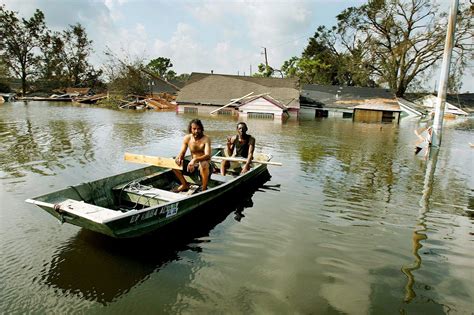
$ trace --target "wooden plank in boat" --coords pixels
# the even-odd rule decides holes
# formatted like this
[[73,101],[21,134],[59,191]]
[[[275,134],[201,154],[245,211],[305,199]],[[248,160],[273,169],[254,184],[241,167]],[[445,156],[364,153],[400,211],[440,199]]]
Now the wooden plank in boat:
[[57,204],[59,205],[59,210],[61,210],[95,222],[102,223],[104,220],[113,218],[122,213],[121,212],[90,204],[84,202],[71,199],[67,199]]
[[153,165],[161,167],[182,170],[182,166],[180,166],[176,163],[174,159],[154,156],[140,155],[139,154],[125,153],[124,158],[125,161],[133,162],[136,163]]

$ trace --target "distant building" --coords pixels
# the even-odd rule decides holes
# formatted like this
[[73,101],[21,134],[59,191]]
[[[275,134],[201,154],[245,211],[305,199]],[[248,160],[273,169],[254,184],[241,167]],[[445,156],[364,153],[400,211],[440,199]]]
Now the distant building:
[[365,102],[364,104],[358,105],[354,107],[353,117],[353,121],[357,122],[374,123],[399,123],[401,110],[396,100],[391,102],[381,102],[376,100],[371,102]]
[[[220,115],[242,115],[250,118],[254,117],[280,119],[288,116],[297,117],[300,108],[299,97],[299,87],[297,79],[291,79],[269,78],[229,75],[202,73],[192,73],[185,85],[179,92],[176,100],[178,107],[178,112],[183,113],[191,113],[208,114],[215,112]],[[241,98],[248,95],[248,98]],[[234,101],[236,103],[228,104]]]
[[[388,89],[379,88],[359,87],[337,86],[307,84],[302,87],[301,97],[300,101],[302,110],[306,110],[310,112],[314,112],[316,117],[332,117],[353,118],[357,106],[360,117],[369,115],[378,116],[380,111],[387,111],[385,121],[389,119],[389,113],[401,112],[395,97]],[[391,121],[398,121],[399,117],[395,113]]]
[[[446,117],[466,116],[470,113],[474,112],[473,104],[474,94],[447,95],[446,100],[444,113]],[[423,112],[427,115],[434,112],[436,107],[438,103],[438,96],[431,94],[408,94],[404,97],[409,100],[411,107]]]

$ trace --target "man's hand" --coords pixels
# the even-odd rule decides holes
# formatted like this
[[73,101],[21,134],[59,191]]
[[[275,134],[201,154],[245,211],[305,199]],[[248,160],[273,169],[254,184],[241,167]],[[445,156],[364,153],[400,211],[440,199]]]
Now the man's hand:
[[181,156],[177,156],[175,159],[176,164],[180,166],[181,166],[183,161],[183,157]]
[[192,159],[188,165],[187,167],[187,171],[190,173],[194,172],[195,166],[195,159]]
[[242,167],[241,174],[243,174],[249,171],[250,167],[249,164],[246,164]]

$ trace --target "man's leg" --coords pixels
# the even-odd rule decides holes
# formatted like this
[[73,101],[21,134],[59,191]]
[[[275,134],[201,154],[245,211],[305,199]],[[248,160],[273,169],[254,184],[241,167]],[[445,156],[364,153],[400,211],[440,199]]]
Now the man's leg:
[[208,179],[209,181],[210,168],[209,161],[201,161],[200,164],[199,168],[202,182],[202,191],[204,191],[207,189]]
[[180,182],[181,184],[177,189],[177,191],[181,192],[182,191],[189,189],[189,185],[183,175],[181,171],[179,170],[172,169],[173,172]]
[[225,176],[227,168],[229,167],[230,163],[227,161],[222,161],[221,164],[221,175]]

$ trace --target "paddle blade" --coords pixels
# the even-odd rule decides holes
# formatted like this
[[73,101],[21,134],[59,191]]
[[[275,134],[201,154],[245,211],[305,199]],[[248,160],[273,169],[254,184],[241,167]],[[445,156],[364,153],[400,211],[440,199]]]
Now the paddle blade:
[[124,158],[125,161],[136,163],[143,164],[153,165],[161,167],[173,169],[182,170],[182,166],[180,166],[176,163],[174,159],[154,156],[149,156],[130,153],[125,153]]

